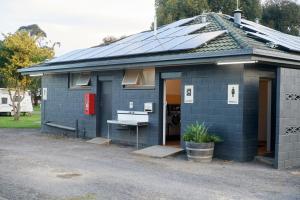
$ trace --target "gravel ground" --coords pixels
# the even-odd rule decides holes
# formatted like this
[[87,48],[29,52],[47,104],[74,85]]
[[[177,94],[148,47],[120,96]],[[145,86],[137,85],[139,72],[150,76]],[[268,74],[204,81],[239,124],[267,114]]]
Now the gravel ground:
[[0,129],[0,200],[11,199],[24,199],[28,200],[35,199],[87,200],[100,199],[155,199],[159,200],[176,199],[186,199],[190,200],[197,199],[276,199],[280,200],[287,199],[300,199],[300,169],[282,171],[276,170],[262,164],[254,163],[240,163],[216,160],[209,164],[200,164],[186,161],[184,155],[162,159],[147,158],[130,154],[135,148],[114,145],[106,146],[94,145],[78,139],[65,138],[42,134],[35,130],[26,130]]

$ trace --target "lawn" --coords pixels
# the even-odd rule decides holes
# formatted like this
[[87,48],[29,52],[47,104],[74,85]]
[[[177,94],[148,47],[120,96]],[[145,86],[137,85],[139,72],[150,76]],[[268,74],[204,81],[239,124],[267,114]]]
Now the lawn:
[[34,107],[34,111],[31,116],[27,115],[25,116],[21,116],[19,121],[14,121],[13,117],[9,116],[0,116],[0,128],[40,128],[41,124],[41,116],[40,107],[38,106],[36,107]]

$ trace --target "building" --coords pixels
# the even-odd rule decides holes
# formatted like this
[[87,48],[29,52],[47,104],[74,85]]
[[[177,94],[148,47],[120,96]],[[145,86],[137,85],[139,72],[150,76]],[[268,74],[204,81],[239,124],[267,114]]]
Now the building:
[[[116,119],[118,110],[133,111],[144,111],[144,103],[152,103],[154,112],[149,112],[149,126],[141,127],[139,143],[143,146],[177,144],[185,145],[180,139],[187,125],[196,121],[205,123],[210,127],[210,131],[221,136],[225,142],[216,145],[215,154],[218,158],[242,161],[249,161],[260,155],[272,157],[276,168],[300,167],[300,38],[284,34],[261,25],[241,18],[238,10],[233,17],[221,14],[212,13],[181,20],[152,31],[147,31],[133,35],[109,45],[77,50],[39,65],[20,70],[24,74],[43,75],[42,82],[44,97],[42,108],[42,132],[69,132],[62,129],[49,126],[47,122],[73,127],[78,119],[79,136],[85,135],[90,138],[107,136],[107,120]],[[111,138],[115,142],[134,144],[136,135],[125,127],[113,126]],[[96,94],[96,115],[85,115],[84,110],[84,97],[86,93]]]

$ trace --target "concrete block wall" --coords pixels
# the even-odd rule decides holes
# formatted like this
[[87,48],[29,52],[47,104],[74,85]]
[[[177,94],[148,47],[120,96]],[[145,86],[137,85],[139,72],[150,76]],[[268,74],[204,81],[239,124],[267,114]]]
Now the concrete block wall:
[[47,89],[47,100],[42,101],[42,132],[67,134],[74,136],[75,132],[71,132],[60,129],[50,127],[44,124],[45,122],[49,121],[57,124],[66,126],[75,127],[75,121],[78,120],[79,130],[79,135],[81,136],[85,135],[90,138],[95,137],[96,121],[95,116],[90,116],[84,115],[84,93],[96,93],[96,78],[94,75],[91,81],[91,88],[89,89],[77,90],[79,89],[70,89],[68,82],[68,74],[54,74],[52,75],[47,75],[43,76],[42,83],[42,87]]
[[[139,130],[139,141],[141,146],[148,146],[155,145],[159,144],[159,105],[159,75],[156,71],[156,87],[152,89],[124,89],[121,84],[123,79],[124,72],[121,70],[118,71],[102,72],[97,73],[99,80],[112,80],[112,118],[115,119],[117,118],[117,111],[121,110],[144,111],[144,103],[149,102],[154,103],[154,112],[149,114],[149,125],[146,127],[141,127]],[[112,126],[112,136],[113,141],[133,145],[136,141],[136,131],[134,128],[130,131],[126,128],[121,128],[117,126]],[[129,102],[133,102],[133,109],[129,109]],[[106,136],[106,133],[103,134]]]
[[300,167],[300,70],[295,69],[283,68],[278,68],[278,81],[277,86],[278,94],[277,98],[278,103],[277,114],[277,120],[276,157],[276,167],[280,169],[285,168]]
[[[43,121],[52,121],[64,125],[73,126],[77,118],[79,121],[79,127],[81,136],[85,130],[86,136],[91,138],[96,137],[96,125],[97,121],[96,116],[86,116],[83,112],[83,97],[86,92],[97,93],[97,80],[112,80],[113,95],[112,100],[112,114],[114,119],[117,118],[117,110],[129,110],[129,101],[134,102],[134,111],[142,111],[145,102],[154,102],[154,112],[150,114],[150,126],[140,129],[140,143],[146,146],[161,144],[162,140],[162,134],[161,109],[160,105],[162,97],[162,81],[159,76],[163,72],[182,72],[182,95],[184,92],[184,85],[194,85],[195,89],[194,104],[186,104],[182,103],[181,126],[181,133],[183,134],[185,129],[188,125],[197,121],[206,123],[209,127],[211,132],[219,135],[223,138],[224,142],[216,145],[215,154],[219,158],[243,161],[251,160],[254,156],[254,152],[257,146],[257,109],[257,104],[258,81],[260,77],[274,76],[274,70],[263,68],[244,67],[243,65],[225,66],[202,65],[200,66],[189,66],[158,68],[156,70],[156,87],[153,89],[124,89],[121,84],[123,77],[123,71],[93,72],[92,79],[92,87],[88,90],[73,90],[68,88],[68,74],[52,75],[45,75],[42,82],[43,86],[48,88],[48,100],[43,103]],[[129,144],[135,144],[136,135],[135,130],[121,129],[114,125],[112,137],[114,141]],[[240,95],[238,105],[227,105],[227,90],[228,84],[239,84]],[[48,132],[62,132],[60,130],[43,125],[41,131]],[[106,136],[105,132],[102,136]]]
[[[184,99],[182,99],[181,118],[181,133],[183,134],[188,125],[197,121],[200,123],[204,122],[209,128],[210,132],[221,136],[224,141],[216,145],[215,151],[215,155],[220,158],[227,159],[231,159],[241,161],[245,160],[243,152],[245,148],[243,140],[243,95],[244,91],[243,86],[243,73],[244,69],[243,65],[225,66],[205,65],[207,66],[183,67],[181,68],[182,74],[182,94],[184,94],[184,85],[194,85],[194,104],[184,104]],[[229,84],[239,84],[239,105],[229,105],[227,102],[227,93]]]

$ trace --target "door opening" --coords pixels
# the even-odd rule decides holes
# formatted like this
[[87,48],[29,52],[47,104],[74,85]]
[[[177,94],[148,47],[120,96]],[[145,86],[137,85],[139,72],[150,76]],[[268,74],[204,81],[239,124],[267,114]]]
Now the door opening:
[[164,86],[163,105],[164,103],[163,110],[163,145],[180,146],[181,128],[181,80],[175,79],[171,79],[169,80],[164,80]]
[[258,118],[259,116],[258,125],[258,150],[257,152],[259,156],[261,156],[274,157],[275,137],[275,130],[273,124],[274,112],[271,104],[276,102],[274,98],[275,95],[272,94],[272,80],[270,79],[260,79],[259,84],[259,103]]

